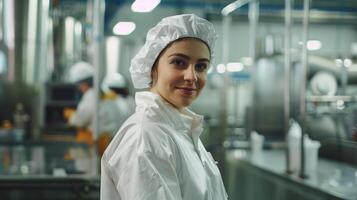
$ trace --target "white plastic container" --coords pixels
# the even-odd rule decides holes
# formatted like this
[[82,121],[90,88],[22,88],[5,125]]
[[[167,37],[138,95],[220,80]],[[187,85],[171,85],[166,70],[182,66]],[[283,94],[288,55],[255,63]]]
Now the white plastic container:
[[[290,169],[293,171],[300,171],[301,161],[301,128],[298,123],[294,122],[293,123],[288,134],[288,140],[290,163]],[[305,167],[306,172],[308,172],[315,171],[317,166],[318,156],[318,151],[320,146],[320,142],[311,140],[306,134],[304,137],[304,139]]]
[[261,135],[254,131],[251,134],[251,148],[253,156],[257,156],[261,155],[263,148],[264,140],[264,136]]
[[318,151],[320,147],[320,142],[316,141],[313,141],[308,138],[306,139],[305,137],[305,168],[307,172],[314,171],[316,170],[318,158]]

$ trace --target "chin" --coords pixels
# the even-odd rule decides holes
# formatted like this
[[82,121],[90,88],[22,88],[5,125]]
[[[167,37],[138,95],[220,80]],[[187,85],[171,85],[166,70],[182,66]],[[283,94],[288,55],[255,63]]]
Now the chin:
[[182,100],[177,102],[176,107],[180,109],[183,108],[188,107],[192,104],[193,100],[192,98],[192,100],[182,99]]

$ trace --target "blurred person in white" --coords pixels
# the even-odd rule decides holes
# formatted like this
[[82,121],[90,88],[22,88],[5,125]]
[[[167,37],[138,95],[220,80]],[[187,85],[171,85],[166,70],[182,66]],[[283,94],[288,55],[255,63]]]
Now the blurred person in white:
[[102,135],[112,135],[118,130],[120,125],[117,123],[117,119],[120,117],[119,110],[116,105],[115,101],[104,101],[100,96],[99,103],[98,120],[98,124],[99,136],[94,134],[93,125],[93,118],[95,114],[95,92],[93,88],[93,81],[94,69],[90,64],[86,62],[81,61],[76,63],[71,67],[69,75],[70,81],[77,84],[81,93],[83,94],[75,110],[69,109],[65,109],[64,114],[68,120],[69,124],[78,128],[77,139],[78,142],[83,142],[91,144],[97,142],[99,154],[100,155],[105,151],[100,149],[100,141],[98,142],[97,139]]
[[164,18],[148,32],[145,44],[131,62],[130,70],[134,87],[138,89],[148,88],[147,91],[137,92],[135,96],[136,111],[121,127],[104,153],[101,163],[101,200],[108,200],[214,200],[224,200],[228,198],[217,166],[210,153],[206,151],[199,137],[203,130],[202,125],[203,117],[194,113],[187,108],[199,95],[205,84],[208,69],[212,60],[214,44],[217,37],[212,24],[206,20],[191,14],[183,14]]
[[[120,127],[128,117],[134,113],[135,105],[134,99],[130,96],[127,87],[126,82],[124,78],[121,74],[117,73],[113,73],[111,74],[107,74],[104,79],[102,83],[101,87],[103,94],[103,100],[108,106],[105,108],[112,109],[119,111],[116,113],[115,120],[114,127],[112,127],[114,131],[104,133],[99,136],[98,141],[98,150],[101,156],[104,151],[109,144],[111,140],[116,133]],[[117,107],[117,108],[110,107],[108,105],[113,105]],[[108,110],[106,113],[113,112]]]
[[120,111],[120,118],[117,120],[120,126],[128,117],[134,113],[135,109],[135,103],[134,98],[130,96],[125,78],[119,73],[112,73],[114,74],[110,74],[106,75],[103,81],[102,86],[102,90],[104,93],[104,99],[114,100],[116,103]]

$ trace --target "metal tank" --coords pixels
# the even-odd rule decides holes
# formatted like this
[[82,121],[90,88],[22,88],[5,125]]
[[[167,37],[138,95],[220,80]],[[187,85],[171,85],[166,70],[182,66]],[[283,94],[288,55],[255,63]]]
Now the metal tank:
[[[284,78],[284,66],[283,57],[278,54],[261,57],[257,60],[256,71],[256,82],[255,82],[253,111],[255,116],[254,123],[254,128],[260,133],[273,137],[279,137],[283,138],[284,126],[283,122],[284,118],[284,94],[283,90]],[[346,116],[349,120],[354,113],[348,113],[335,115],[334,113],[322,115],[311,113],[310,105],[307,115],[306,125],[308,134],[316,139],[323,139],[327,137],[333,137],[337,135],[341,138],[349,137],[347,131],[354,122],[346,123]],[[293,58],[290,75],[290,118],[297,120],[299,114],[300,98],[301,63],[297,62],[297,58]],[[343,76],[343,72],[342,68],[338,68],[333,60],[329,60],[325,58],[314,56],[309,56],[309,66],[308,81],[316,72],[325,71],[334,75],[340,84]],[[357,77],[355,73],[349,72],[347,81],[349,85],[356,83]],[[309,83],[307,83],[307,90],[309,90]]]
[[258,44],[259,54],[255,67],[255,77],[253,87],[254,85],[253,104],[252,109],[254,117],[253,128],[256,131],[269,137],[283,137],[284,131],[284,62],[284,58],[280,52],[282,48],[282,40],[275,36],[268,35]]

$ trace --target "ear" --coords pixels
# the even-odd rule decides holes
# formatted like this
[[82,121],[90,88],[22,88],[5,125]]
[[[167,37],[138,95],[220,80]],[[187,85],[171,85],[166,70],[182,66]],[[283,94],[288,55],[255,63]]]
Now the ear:
[[157,82],[158,76],[157,63],[155,63],[151,71],[151,78],[152,80],[150,84],[151,87],[155,86],[156,82]]

